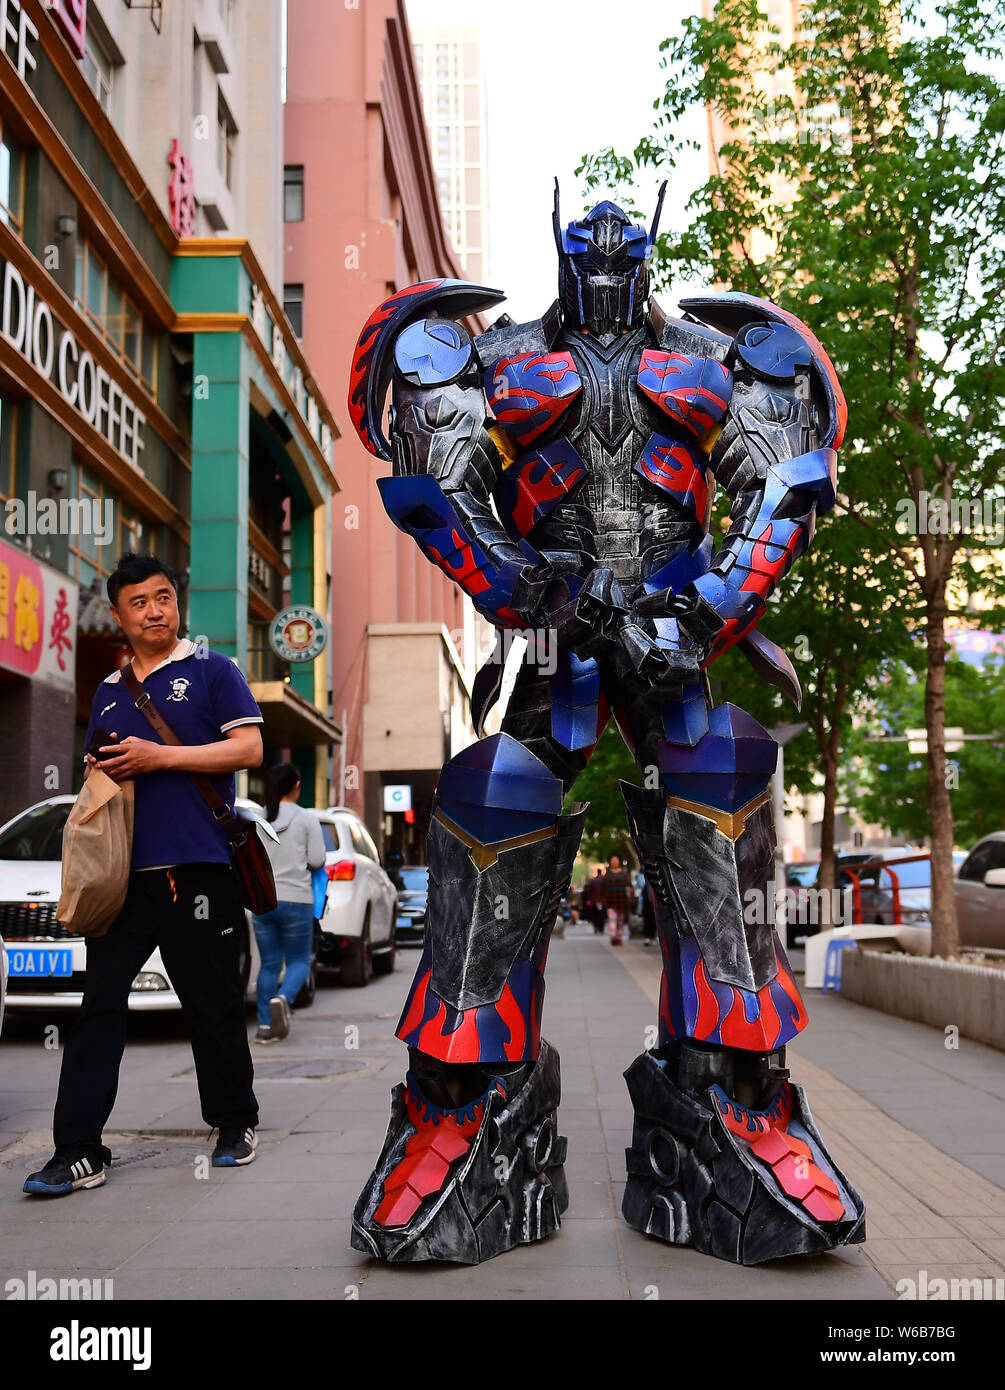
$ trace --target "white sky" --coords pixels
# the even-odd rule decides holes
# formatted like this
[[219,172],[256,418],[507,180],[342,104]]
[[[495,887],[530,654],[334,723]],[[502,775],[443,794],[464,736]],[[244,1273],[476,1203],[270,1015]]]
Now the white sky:
[[[574,171],[582,155],[610,145],[627,154],[652,125],[654,100],[666,85],[660,69],[659,42],[678,29],[682,17],[700,8],[700,0],[624,0],[617,6],[598,0],[575,0],[570,6],[555,0],[466,0],[405,0],[412,26],[462,25],[480,32],[487,98],[489,253],[487,283],[508,292],[502,308],[518,321],[540,316],[556,296],[557,265],[551,223],[554,176],[560,177],[563,224],[606,195],[599,189],[586,204]],[[687,153],[670,179],[661,221],[663,229],[682,226],[686,199],[707,175],[704,149]],[[660,178],[654,177],[640,184],[636,201],[650,219]],[[683,134],[700,141],[705,138],[704,112],[689,113]]]

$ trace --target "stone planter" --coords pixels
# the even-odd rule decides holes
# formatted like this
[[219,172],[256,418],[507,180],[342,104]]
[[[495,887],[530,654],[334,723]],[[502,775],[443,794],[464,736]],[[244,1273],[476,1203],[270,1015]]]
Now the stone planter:
[[939,959],[858,949],[843,952],[841,993],[846,998],[899,1017],[925,1023],[942,1030],[954,1024],[960,1035],[1005,1051],[1005,970]]

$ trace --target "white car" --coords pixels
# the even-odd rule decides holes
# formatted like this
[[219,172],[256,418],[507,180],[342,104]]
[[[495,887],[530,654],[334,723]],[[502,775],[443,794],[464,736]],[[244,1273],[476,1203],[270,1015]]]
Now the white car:
[[326,849],[327,888],[323,912],[319,919],[322,937],[318,948],[317,965],[339,967],[344,985],[365,986],[373,973],[387,974],[394,969],[396,954],[397,893],[394,884],[380,863],[376,845],[360,818],[348,808],[335,807],[314,812],[320,821]]
[[[60,893],[62,832],[76,797],[62,794],[35,804],[0,827],[0,954],[4,955],[0,973],[7,972],[6,999],[8,1010],[56,1010],[77,1008],[82,1000],[82,984],[85,967],[85,941],[54,919]],[[128,1008],[139,1011],[181,1009],[181,1003],[171,984],[157,948],[132,983]],[[246,934],[242,949],[241,971],[247,997],[253,998],[260,959],[247,912]],[[235,806],[260,822],[265,822],[263,808],[253,801],[238,797]],[[269,826],[265,834],[276,836]]]

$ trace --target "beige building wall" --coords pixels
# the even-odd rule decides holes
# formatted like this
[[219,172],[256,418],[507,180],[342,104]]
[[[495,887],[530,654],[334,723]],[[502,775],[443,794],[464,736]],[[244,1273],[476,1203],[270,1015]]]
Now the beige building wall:
[[[83,67],[164,213],[169,216],[169,139],[178,138],[180,153],[191,159],[197,207],[194,236],[247,236],[279,299],[283,288],[282,200],[283,103],[281,90],[282,0],[167,0],[161,11],[161,32],[151,22],[153,11],[129,7],[121,0],[90,0],[88,7],[88,54]],[[156,110],[157,121],[146,119],[146,112]]]

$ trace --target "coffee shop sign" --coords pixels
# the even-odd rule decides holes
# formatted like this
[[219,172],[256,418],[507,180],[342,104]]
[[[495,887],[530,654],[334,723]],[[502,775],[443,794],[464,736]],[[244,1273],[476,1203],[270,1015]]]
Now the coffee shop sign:
[[0,313],[0,335],[47,379],[55,383],[64,399],[134,468],[139,468],[139,454],[143,447],[142,430],[147,418],[87,350],[81,351],[73,331],[58,324],[48,305],[10,261],[4,265],[2,309]]

